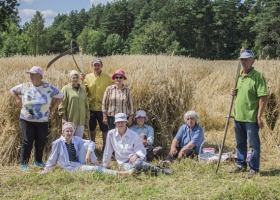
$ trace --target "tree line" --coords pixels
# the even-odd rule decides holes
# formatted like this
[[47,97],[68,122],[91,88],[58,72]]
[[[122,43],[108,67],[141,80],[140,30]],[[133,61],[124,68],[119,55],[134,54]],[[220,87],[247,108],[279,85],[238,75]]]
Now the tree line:
[[280,54],[280,0],[274,0],[159,0],[119,0],[111,3],[94,5],[87,11],[83,9],[79,11],[74,10],[67,14],[59,14],[55,17],[54,21],[49,27],[45,27],[43,15],[38,11],[31,20],[20,27],[17,7],[20,2],[16,0],[0,1],[1,9],[0,16],[0,56],[12,56],[16,54],[28,55],[57,54],[69,49],[71,39],[77,40],[81,47],[84,54],[89,54],[97,56],[104,56],[118,54],[157,54],[180,55],[208,59],[236,59],[241,47],[253,50],[260,58],[278,58]]

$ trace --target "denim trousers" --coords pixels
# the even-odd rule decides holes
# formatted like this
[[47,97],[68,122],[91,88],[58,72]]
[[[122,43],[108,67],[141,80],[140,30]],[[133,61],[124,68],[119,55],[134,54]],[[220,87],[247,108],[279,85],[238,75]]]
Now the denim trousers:
[[117,171],[104,168],[105,167],[98,166],[86,165],[82,165],[79,169],[78,171],[85,172],[83,171],[88,171],[97,172],[101,174],[117,175],[118,173]]
[[259,171],[260,159],[260,147],[259,128],[257,122],[246,122],[234,121],[234,126],[236,142],[237,158],[237,163],[239,167],[247,167],[246,159],[247,157],[247,153],[248,149],[247,144],[248,142],[250,148],[252,149],[252,153],[249,162],[249,168],[257,172]]
[[[79,153],[78,156],[79,163],[84,164],[77,170],[80,171],[90,171],[97,172],[101,174],[104,174],[117,175],[118,172],[113,170],[110,170],[100,166],[86,165],[85,158],[86,160],[86,156],[88,149],[89,141],[88,141],[86,142],[85,142],[83,147],[81,148]],[[96,163],[97,159],[97,158],[94,152],[92,152],[91,157],[91,163]]]
[[[80,150],[78,156],[79,163],[80,163],[84,165],[86,165],[86,155],[88,150],[89,142],[91,141],[87,140],[86,141],[83,146]],[[94,152],[92,152],[91,155],[91,163],[95,163],[97,162],[97,158]]]

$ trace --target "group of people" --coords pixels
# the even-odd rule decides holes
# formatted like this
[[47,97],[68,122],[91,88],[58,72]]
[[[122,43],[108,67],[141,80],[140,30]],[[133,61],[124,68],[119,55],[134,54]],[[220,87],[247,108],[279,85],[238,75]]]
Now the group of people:
[[[149,163],[153,158],[162,156],[163,147],[153,147],[154,139],[154,129],[147,124],[148,116],[144,110],[138,110],[134,116],[132,96],[129,88],[123,84],[127,78],[123,70],[117,70],[111,77],[102,71],[103,65],[101,59],[93,59],[92,64],[92,73],[85,75],[71,69],[69,75],[70,82],[59,91],[56,87],[43,81],[43,71],[41,67],[35,66],[28,71],[30,82],[17,85],[10,90],[12,95],[21,108],[20,115],[21,139],[21,170],[29,170],[28,164],[33,144],[35,141],[35,157],[34,166],[44,167],[43,173],[50,171],[56,163],[66,171],[94,171],[109,174],[131,174],[137,171],[149,171],[160,172],[164,174],[172,174],[174,170],[155,166]],[[254,60],[252,51],[247,50],[241,53],[240,58],[242,69],[238,82],[237,87],[231,90],[231,95],[236,95],[235,116],[234,126],[237,144],[237,159],[238,167],[231,171],[236,173],[246,170],[247,138],[253,151],[249,165],[253,175],[259,171],[260,144],[258,132],[262,125],[261,117],[267,100],[267,92],[264,77],[252,67]],[[195,111],[187,111],[184,116],[184,123],[179,129],[172,142],[170,150],[164,161],[171,162],[176,159],[181,159],[185,157],[194,158],[200,153],[201,146],[204,140],[204,131],[199,125],[199,117]],[[57,107],[62,120],[62,134],[60,138],[53,142],[51,154],[46,164],[42,161],[43,150],[46,143],[49,116]],[[99,166],[95,152],[94,154],[97,122],[102,133],[103,145],[102,149],[103,155],[102,162]],[[108,169],[113,152],[116,160],[120,167],[121,171],[116,171]],[[83,140],[84,130],[89,124],[90,140]],[[55,103],[50,104],[53,98]],[[84,82],[81,86],[80,81]]]

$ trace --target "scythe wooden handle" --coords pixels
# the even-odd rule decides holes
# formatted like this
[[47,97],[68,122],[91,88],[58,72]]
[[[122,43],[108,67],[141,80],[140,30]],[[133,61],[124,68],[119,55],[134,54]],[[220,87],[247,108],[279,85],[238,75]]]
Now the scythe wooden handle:
[[[223,150],[225,142],[227,132],[229,124],[229,122],[230,118],[233,105],[234,97],[235,96],[232,96],[230,104],[230,106],[227,119],[225,127],[223,140],[221,146],[219,154],[219,157],[218,162],[216,168],[216,174],[217,174],[219,167],[220,163]],[[235,82],[235,86],[234,88],[238,87],[237,86],[238,80],[240,73],[241,65],[239,60],[237,69],[236,73]]]

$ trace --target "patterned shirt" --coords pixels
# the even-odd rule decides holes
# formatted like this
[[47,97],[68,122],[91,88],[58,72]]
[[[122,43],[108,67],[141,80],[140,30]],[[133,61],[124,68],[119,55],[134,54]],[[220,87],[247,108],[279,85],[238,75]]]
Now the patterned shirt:
[[73,143],[72,142],[69,144],[68,145],[65,141],[65,143],[68,153],[70,163],[71,162],[78,162],[78,158],[76,156],[76,150]]
[[104,94],[102,106],[102,111],[103,113],[107,113],[107,116],[115,116],[115,114],[120,113],[124,113],[127,115],[132,115],[133,113],[133,107],[131,95],[129,88],[125,86],[124,85],[122,89],[116,89],[118,88],[114,85],[108,87],[107,88]]
[[57,88],[50,84],[42,81],[42,85],[37,87],[32,84],[31,82],[26,82],[28,83],[21,84],[16,86],[12,88],[11,89],[10,91],[18,95],[21,95],[22,102],[22,106],[20,114],[20,118],[27,121],[36,122],[47,122],[49,117],[50,112],[49,110],[52,98],[63,98],[64,96]]

